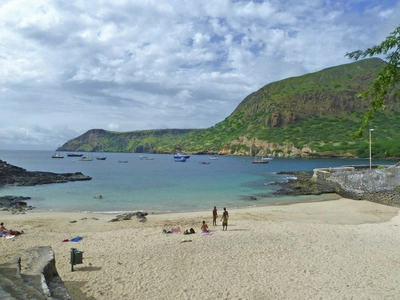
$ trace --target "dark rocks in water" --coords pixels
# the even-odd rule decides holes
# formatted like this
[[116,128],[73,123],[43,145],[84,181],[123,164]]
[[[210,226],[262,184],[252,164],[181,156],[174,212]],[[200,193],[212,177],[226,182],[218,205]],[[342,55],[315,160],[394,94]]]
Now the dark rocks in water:
[[0,185],[31,186],[44,184],[59,183],[65,183],[71,181],[76,181],[91,180],[92,178],[81,173],[82,172],[68,173],[57,173],[37,171],[26,171],[25,169],[12,165],[0,160]]
[[108,222],[113,222],[127,220],[131,220],[132,217],[135,216],[139,219],[140,222],[146,222],[147,220],[146,215],[147,217],[148,213],[141,212],[137,211],[139,212],[129,213],[125,213],[121,215],[118,215],[113,219]]
[[251,195],[249,196],[242,196],[241,199],[245,201],[254,201],[258,200],[257,197]]
[[0,210],[7,211],[9,211],[16,214],[17,213],[21,213],[28,210],[32,210],[33,208],[32,206],[28,206],[26,202],[22,200],[28,200],[32,198],[28,197],[18,196],[14,196],[6,195],[8,196],[4,196],[0,197]]
[[287,182],[274,183],[280,186],[278,190],[273,193],[276,196],[295,195],[293,196],[302,195],[319,195],[329,193],[335,193],[335,189],[330,185],[311,180],[313,175],[313,171],[295,171],[291,172],[281,172],[277,174],[284,175],[293,175],[293,178],[289,178]]

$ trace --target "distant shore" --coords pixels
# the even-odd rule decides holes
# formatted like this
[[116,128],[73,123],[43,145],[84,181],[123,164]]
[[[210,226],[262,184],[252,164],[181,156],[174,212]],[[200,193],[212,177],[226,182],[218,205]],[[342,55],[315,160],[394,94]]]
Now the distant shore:
[[[397,280],[400,275],[400,269],[395,263],[398,259],[400,219],[397,208],[364,201],[342,199],[280,206],[268,206],[238,209],[228,209],[230,217],[227,231],[223,231],[218,217],[218,226],[212,226],[211,210],[191,213],[149,214],[145,223],[135,218],[124,221],[110,222],[113,216],[107,214],[47,212],[30,211],[25,214],[14,215],[4,211],[0,212],[0,219],[7,228],[26,232],[12,239],[2,239],[3,252],[0,258],[0,264],[10,260],[26,249],[37,246],[51,246],[55,253],[57,270],[73,299],[214,299],[333,299],[396,298],[400,291]],[[83,264],[76,265],[72,273],[69,262],[71,247],[84,252]],[[213,234],[204,236],[200,233],[200,224],[204,219],[208,224]],[[181,229],[181,233],[163,234],[163,229],[169,230],[177,227]],[[84,237],[80,243],[62,242],[77,236]],[[182,231],[193,227],[197,233],[185,236]],[[217,206],[220,217],[223,208]]]

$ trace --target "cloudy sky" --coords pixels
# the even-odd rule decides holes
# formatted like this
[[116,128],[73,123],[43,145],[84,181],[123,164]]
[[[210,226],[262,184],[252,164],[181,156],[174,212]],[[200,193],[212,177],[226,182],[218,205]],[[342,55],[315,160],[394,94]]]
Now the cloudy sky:
[[351,62],[344,53],[378,44],[400,24],[400,0],[270,0],[264,1],[208,0],[0,0],[0,149],[53,149],[93,128],[121,131],[166,128],[207,128],[225,119],[248,94],[271,82],[320,70],[324,68]]

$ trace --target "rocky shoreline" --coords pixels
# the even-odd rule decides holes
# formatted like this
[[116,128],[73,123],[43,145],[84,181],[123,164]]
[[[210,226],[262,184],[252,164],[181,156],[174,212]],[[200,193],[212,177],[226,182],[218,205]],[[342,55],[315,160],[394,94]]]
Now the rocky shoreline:
[[[73,181],[80,181],[91,180],[92,178],[79,172],[71,173],[57,173],[37,171],[28,171],[25,169],[7,163],[7,162],[0,160],[0,188],[7,185],[22,186],[32,186],[45,184],[62,183]],[[5,196],[0,198],[0,210],[6,210],[17,213],[32,209],[33,207],[27,205],[25,201],[30,199],[30,197],[16,196]]]
[[311,195],[318,195],[336,192],[334,187],[324,182],[315,181],[311,180],[313,175],[313,171],[295,171],[291,172],[282,172],[276,173],[282,175],[292,175],[294,179],[290,179],[286,182],[279,182],[274,184],[279,185],[279,189],[272,195],[279,196],[288,196]]

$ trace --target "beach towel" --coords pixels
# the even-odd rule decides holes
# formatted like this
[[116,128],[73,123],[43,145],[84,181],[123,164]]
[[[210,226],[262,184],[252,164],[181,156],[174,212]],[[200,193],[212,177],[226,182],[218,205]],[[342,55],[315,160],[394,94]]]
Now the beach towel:
[[79,236],[75,237],[69,240],[71,242],[78,242],[82,240],[83,238]]
[[11,239],[15,237],[15,235],[8,235],[7,234],[6,239]]
[[212,232],[202,232],[203,237],[204,236],[208,235],[212,235]]
[[176,233],[182,232],[181,231],[181,230],[178,226],[177,228],[173,228],[172,227],[171,232]]

